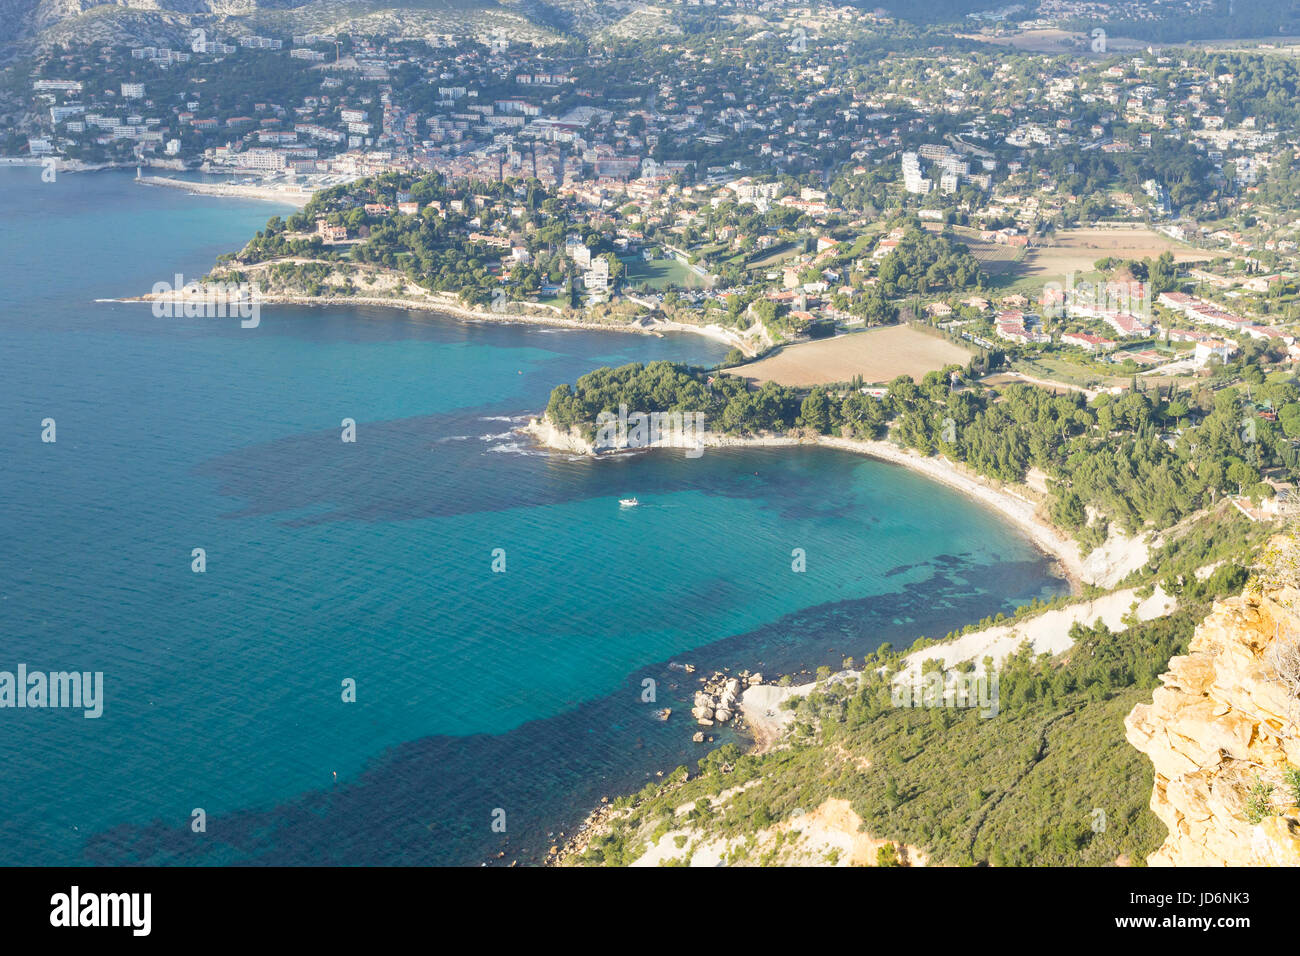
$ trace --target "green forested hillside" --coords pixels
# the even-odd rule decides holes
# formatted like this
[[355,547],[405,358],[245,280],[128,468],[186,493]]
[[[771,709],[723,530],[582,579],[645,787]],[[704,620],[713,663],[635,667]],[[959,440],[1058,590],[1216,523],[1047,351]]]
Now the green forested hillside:
[[[871,670],[898,664],[888,649],[869,658],[862,683],[823,685],[798,704],[790,748],[761,756],[742,755],[732,744],[700,761],[698,777],[659,795],[660,783],[623,802],[636,809],[588,848],[582,863],[620,866],[638,858],[651,838],[683,823],[673,810],[694,804],[690,817],[704,840],[718,835],[740,838],[734,862],[763,862],[745,857],[744,837],[832,798],[848,799],[869,834],[919,847],[935,862],[962,865],[1107,865],[1120,861],[1140,865],[1165,837],[1164,828],[1147,807],[1153,782],[1149,761],[1125,741],[1123,719],[1135,704],[1147,701],[1170,657],[1181,653],[1210,605],[1197,601],[1168,616],[1113,633],[1103,626],[1074,628],[1075,647],[1060,657],[1017,655],[1000,670],[1000,713],[985,719],[976,709],[902,708],[891,705],[888,677]],[[750,781],[716,812],[698,801]],[[1240,572],[1221,584],[1241,587]]]
[[[1290,441],[1287,422],[1300,423],[1300,389],[1292,382],[1267,384],[1255,390],[1280,408],[1277,420],[1253,419],[1249,433],[1241,427],[1244,390],[1141,388],[1139,383],[1122,396],[1102,395],[1088,403],[1080,393],[1056,395],[1037,387],[1017,383],[997,389],[954,389],[951,375],[963,373],[956,367],[926,374],[918,385],[905,376],[891,382],[882,400],[867,397],[856,388],[795,390],[769,382],[753,392],[738,378],[659,362],[598,370],[553,390],[546,413],[561,428],[576,426],[591,433],[599,411],[617,410],[620,402],[645,411],[695,410],[706,413],[710,430],[740,434],[803,428],[820,433],[859,438],[885,437],[928,455],[937,452],[998,481],[1021,482],[1032,467],[1051,477],[1052,520],[1090,549],[1104,541],[1111,522],[1131,535],[1145,528],[1164,529],[1236,492],[1268,498],[1272,488],[1261,481],[1261,467],[1292,476],[1300,464],[1300,449]],[[1087,505],[1104,516],[1089,520]]]

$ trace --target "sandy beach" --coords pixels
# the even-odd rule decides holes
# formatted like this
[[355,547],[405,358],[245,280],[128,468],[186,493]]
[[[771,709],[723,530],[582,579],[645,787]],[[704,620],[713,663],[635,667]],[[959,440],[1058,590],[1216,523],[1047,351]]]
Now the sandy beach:
[[706,337],[740,350],[747,357],[752,357],[771,346],[772,342],[762,325],[758,323],[749,330],[749,334],[745,334],[714,324],[700,326],[658,318],[642,320],[643,327],[649,332],[685,332]]
[[761,754],[773,748],[793,720],[793,711],[783,709],[784,702],[793,697],[806,695],[812,688],[811,684],[782,686],[774,684],[753,685],[747,688],[741,697],[741,712],[746,728],[754,740],[750,753]]
[[[1004,516],[1039,549],[1054,559],[1077,595],[1083,583],[1109,588],[1150,559],[1146,537],[1130,538],[1115,532],[1105,543],[1086,556],[1081,556],[1077,545],[1038,515],[1038,504],[1016,490],[976,475],[965,467],[938,456],[926,457],[887,441],[854,440],[825,436],[774,435],[744,438],[707,433],[704,447],[781,447],[797,445],[819,445],[862,454],[905,467],[958,490]],[[1126,589],[964,635],[954,641],[936,645],[907,655],[900,676],[919,674],[923,661],[939,658],[947,667],[992,656],[999,663],[1027,641],[1036,653],[1057,654],[1071,647],[1070,628],[1076,621],[1090,625],[1101,619],[1113,630],[1124,630],[1124,616],[1134,609],[1143,621],[1168,614],[1177,603],[1158,587],[1150,597],[1141,600],[1134,589]],[[753,752],[762,753],[774,747],[790,723],[791,713],[780,706],[791,697],[807,694],[815,684],[791,686],[755,685],[744,691],[740,710],[753,741]],[[522,430],[546,447],[574,454],[596,454],[591,445],[575,433],[563,433],[544,417],[531,420]],[[845,671],[830,678],[856,682],[861,672]]]
[[1011,489],[980,476],[964,466],[939,456],[926,457],[887,441],[867,441],[825,437],[817,443],[867,455],[905,467],[962,492],[1006,517],[1035,545],[1058,562],[1066,578],[1077,591],[1080,582],[1097,583],[1095,569],[1089,568],[1080,554],[1078,545],[1038,515],[1038,504]]

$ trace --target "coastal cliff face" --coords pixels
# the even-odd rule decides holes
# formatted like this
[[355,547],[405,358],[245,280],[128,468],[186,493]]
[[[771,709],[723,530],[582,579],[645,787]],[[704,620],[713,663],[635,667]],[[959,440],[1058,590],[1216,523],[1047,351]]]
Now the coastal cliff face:
[[596,452],[591,443],[584,438],[576,428],[564,432],[546,416],[531,419],[523,431],[533,436],[538,443],[548,448],[578,454],[592,455]]
[[[602,453],[636,450],[643,450],[647,447],[643,440],[637,441],[625,435],[610,440],[602,439],[598,431],[595,442],[585,438],[577,427],[572,427],[567,431],[563,430],[547,416],[532,418],[523,430],[544,447],[580,455],[598,455]],[[713,435],[706,431],[702,416],[697,422],[684,424],[679,414],[675,423],[665,423],[662,431],[645,431],[646,435],[654,434],[653,447],[657,449],[680,449],[687,453],[687,457],[697,457],[704,447],[720,444]]]
[[1151,759],[1156,774],[1150,807],[1170,831],[1163,845],[1148,858],[1151,865],[1196,866],[1300,865],[1300,818],[1294,777],[1288,778],[1288,769],[1300,767],[1300,667],[1300,590],[1287,586],[1260,590],[1216,603],[1191,640],[1188,655],[1173,657],[1151,704],[1137,705],[1125,720],[1127,741]]

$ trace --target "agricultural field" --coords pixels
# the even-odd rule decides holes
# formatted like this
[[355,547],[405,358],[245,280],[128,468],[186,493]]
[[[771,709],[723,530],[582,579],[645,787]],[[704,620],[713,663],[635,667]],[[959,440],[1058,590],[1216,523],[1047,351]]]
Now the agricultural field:
[[1225,254],[1185,246],[1151,229],[1141,228],[1134,229],[1094,227],[1063,230],[1050,239],[1051,245],[1036,245],[1024,250],[981,240],[977,230],[958,226],[954,231],[979,262],[994,288],[1002,292],[1021,291],[1036,300],[1044,283],[1054,281],[1063,283],[1071,272],[1079,280],[1095,274],[1094,263],[1101,258],[1134,259],[1156,258],[1165,251],[1171,251],[1178,263],[1212,260]]
[[849,381],[857,374],[869,383],[885,383],[900,375],[907,375],[917,381],[928,372],[954,364],[967,365],[973,352],[937,335],[904,325],[877,328],[790,346],[770,357],[732,369],[732,373],[759,383],[773,381],[783,385],[800,387]]
[[979,230],[962,227],[956,227],[954,231],[962,243],[966,245],[977,260],[985,274],[993,278],[1015,274],[1026,254],[1026,250],[979,239]]
[[[1095,53],[1091,50],[1092,39],[1089,34],[1052,28],[1020,30],[1009,33],[996,33],[984,32],[972,34],[957,34],[964,38],[997,46],[1007,46],[1019,51],[1056,54],[1069,52],[1101,58],[1105,54]],[[1111,53],[1145,49],[1149,44],[1142,41],[1110,35],[1107,39],[1107,51]]]
[[1056,233],[1050,246],[1032,246],[1024,261],[1021,276],[1046,281],[1063,281],[1068,273],[1080,274],[1093,271],[1094,263],[1101,258],[1133,259],[1156,258],[1166,251],[1172,252],[1176,262],[1202,261],[1222,255],[1183,245],[1151,229],[1119,229],[1091,227],[1063,230]]
[[772,248],[760,257],[755,259],[748,264],[746,268],[753,271],[763,270],[778,266],[786,260],[802,253],[802,243],[788,242]]

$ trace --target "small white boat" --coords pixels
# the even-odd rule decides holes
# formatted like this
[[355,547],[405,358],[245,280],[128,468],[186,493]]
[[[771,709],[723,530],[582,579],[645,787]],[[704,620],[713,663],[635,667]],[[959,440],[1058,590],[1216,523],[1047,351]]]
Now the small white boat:
[[634,497],[630,498],[623,498],[619,500],[620,507],[635,507],[639,505],[638,499]]

